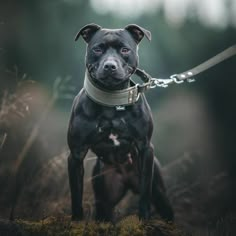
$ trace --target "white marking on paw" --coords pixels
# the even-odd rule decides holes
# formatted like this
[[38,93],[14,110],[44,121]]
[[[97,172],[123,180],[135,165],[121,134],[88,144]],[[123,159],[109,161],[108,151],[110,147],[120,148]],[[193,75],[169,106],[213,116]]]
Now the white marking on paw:
[[115,135],[111,133],[109,136],[109,140],[110,138],[113,142],[115,146],[119,146],[120,144],[121,143],[117,140],[118,136],[119,135]]

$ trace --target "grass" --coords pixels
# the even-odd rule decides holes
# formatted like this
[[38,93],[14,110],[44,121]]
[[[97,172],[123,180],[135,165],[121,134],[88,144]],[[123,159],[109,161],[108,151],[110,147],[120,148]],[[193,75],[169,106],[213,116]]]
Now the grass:
[[91,221],[89,222],[81,221],[83,222],[71,222],[70,217],[50,217],[46,219],[39,221],[33,221],[17,220],[16,222],[18,226],[19,226],[23,236],[55,236],[75,236],[79,235],[92,236],[138,236],[146,235],[167,236],[183,236],[185,235],[175,224],[162,221],[163,220],[153,220],[146,222],[139,221],[139,219],[135,216],[130,216],[125,218],[116,224],[107,223]]

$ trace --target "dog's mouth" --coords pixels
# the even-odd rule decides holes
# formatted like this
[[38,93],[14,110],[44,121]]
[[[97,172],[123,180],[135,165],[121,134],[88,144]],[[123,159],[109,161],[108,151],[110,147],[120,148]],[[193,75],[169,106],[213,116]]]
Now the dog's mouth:
[[117,90],[127,88],[130,78],[135,71],[135,68],[128,66],[127,69],[122,71],[123,72],[108,73],[103,71],[99,71],[97,66],[95,65],[88,65],[88,71],[90,76],[94,83],[98,85],[100,87],[102,87],[109,90]]

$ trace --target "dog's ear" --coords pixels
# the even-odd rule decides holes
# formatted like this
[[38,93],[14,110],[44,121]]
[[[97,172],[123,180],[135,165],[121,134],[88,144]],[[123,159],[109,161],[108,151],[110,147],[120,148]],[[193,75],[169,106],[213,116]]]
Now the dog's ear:
[[151,40],[151,32],[139,26],[134,24],[130,24],[125,27],[125,31],[126,29],[131,35],[137,44],[142,40],[145,35],[146,37],[150,42]]
[[92,23],[87,25],[86,25],[81,29],[80,30],[77,34],[75,38],[75,41],[77,41],[80,36],[82,36],[86,43],[90,43],[89,42],[94,34],[99,30],[102,28],[102,27],[96,24]]

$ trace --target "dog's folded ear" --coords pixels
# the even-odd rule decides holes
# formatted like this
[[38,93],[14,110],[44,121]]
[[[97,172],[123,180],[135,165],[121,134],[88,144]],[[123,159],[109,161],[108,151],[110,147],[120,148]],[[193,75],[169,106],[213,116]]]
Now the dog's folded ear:
[[91,39],[94,34],[99,30],[102,28],[102,27],[96,24],[92,23],[87,25],[86,25],[81,29],[80,30],[77,34],[75,38],[75,40],[76,42],[81,35],[87,44]]
[[151,40],[151,32],[139,26],[134,24],[129,24],[131,25],[127,25],[124,29],[128,31],[131,35],[137,44],[142,40],[145,35],[146,37],[150,42]]

